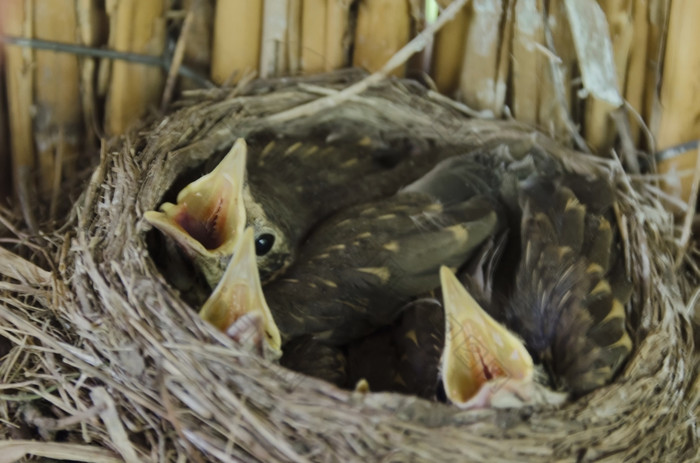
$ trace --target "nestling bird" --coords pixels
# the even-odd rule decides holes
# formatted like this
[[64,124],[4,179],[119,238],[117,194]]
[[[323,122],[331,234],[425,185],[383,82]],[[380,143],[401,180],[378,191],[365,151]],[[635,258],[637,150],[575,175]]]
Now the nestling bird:
[[184,188],[178,195],[176,204],[166,203],[161,206],[161,212],[148,211],[144,218],[171,239],[190,257],[211,288],[219,281],[231,256],[233,242],[246,225],[253,228],[259,269],[263,282],[271,281],[293,262],[298,247],[313,228],[334,213],[353,205],[393,195],[398,189],[419,177],[443,158],[452,155],[452,150],[418,149],[408,145],[380,148],[363,138],[356,143],[322,143],[323,139],[280,138],[259,146],[257,140],[252,140],[256,146],[249,151],[242,138],[212,171]]
[[190,259],[212,288],[218,283],[233,253],[234,248],[244,229],[246,217],[243,198],[246,160],[246,147],[244,139],[239,139],[214,170],[188,185],[180,191],[177,197],[177,204],[167,203],[162,204],[159,211],[147,211],[144,215],[145,220],[157,228],[169,238],[173,240]]
[[[534,177],[523,183],[520,190],[522,214],[520,230],[521,253],[513,288],[501,308],[487,307],[490,312],[502,315],[501,324],[487,314],[446,268],[441,269],[441,281],[446,313],[446,339],[441,364],[441,373],[447,397],[456,404],[467,407],[491,405],[500,400],[509,406],[518,401],[530,401],[537,392],[536,381],[545,383],[554,390],[581,395],[609,382],[625,361],[632,349],[631,339],[627,332],[624,305],[630,297],[630,287],[615,255],[617,247],[612,226],[602,212],[581,203],[576,195],[560,180]],[[591,194],[597,183],[589,185],[580,195]]]

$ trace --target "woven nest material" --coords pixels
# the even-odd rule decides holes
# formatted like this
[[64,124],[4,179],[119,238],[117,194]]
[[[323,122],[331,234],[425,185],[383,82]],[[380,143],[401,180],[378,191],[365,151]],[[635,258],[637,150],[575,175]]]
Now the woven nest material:
[[[44,253],[12,245],[17,255],[3,252],[0,268],[0,334],[10,340],[9,351],[0,369],[6,401],[0,405],[2,448],[21,456],[24,452],[85,461],[437,461],[683,461],[697,457],[699,400],[697,361],[686,303],[688,280],[673,268],[678,245],[673,236],[673,220],[656,197],[652,183],[627,177],[618,162],[567,150],[540,134],[513,122],[471,119],[459,106],[411,82],[386,82],[340,102],[336,90],[346,87],[348,76],[334,76],[301,81],[258,82],[236,92],[218,90],[191,93],[170,116],[111,143],[65,226],[55,232],[26,239],[44,248]],[[560,161],[567,170],[610,178],[619,188],[618,218],[625,246],[626,262],[635,286],[630,317],[635,345],[633,356],[614,383],[566,405],[464,411],[451,406],[396,394],[348,392],[283,369],[241,349],[198,318],[163,278],[149,256],[143,212],[154,209],[181,172],[228,148],[237,137],[250,136],[262,131],[302,135],[322,126],[342,127],[346,133],[368,135],[386,142],[409,138],[442,146],[503,146],[513,150],[541,149]],[[324,96],[329,97],[319,110],[284,112]],[[30,438],[45,442],[28,444]]]

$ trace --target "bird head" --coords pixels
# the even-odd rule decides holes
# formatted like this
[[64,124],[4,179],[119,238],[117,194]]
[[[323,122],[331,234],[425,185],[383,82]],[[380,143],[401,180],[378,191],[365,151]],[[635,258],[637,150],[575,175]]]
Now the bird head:
[[145,220],[177,243],[192,260],[194,264],[204,276],[210,286],[214,287],[220,279],[233,252],[236,241],[242,233],[246,220],[246,216],[243,197],[247,149],[244,139],[238,139],[229,152],[213,171],[186,186],[178,195],[176,204],[164,202],[159,211],[149,211],[144,214]]

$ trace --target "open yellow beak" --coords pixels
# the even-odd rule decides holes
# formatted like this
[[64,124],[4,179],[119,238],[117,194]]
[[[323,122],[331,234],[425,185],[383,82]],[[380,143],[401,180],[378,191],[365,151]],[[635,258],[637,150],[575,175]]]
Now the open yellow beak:
[[491,380],[505,377],[525,382],[533,379],[534,370],[533,361],[522,342],[512,333],[486,313],[460,283],[450,269],[443,266],[440,270],[440,275],[445,308],[446,329],[445,334],[445,343],[441,363],[441,372],[446,395],[457,406],[470,407],[470,399],[474,398],[482,387]]
[[246,219],[243,197],[244,180],[246,168],[247,147],[244,139],[238,139],[230,151],[213,171],[188,185],[178,194],[177,204],[165,203],[160,207],[161,211],[147,211],[143,217],[152,225],[179,244],[206,278],[210,286],[214,287],[223,274],[238,237],[242,234]]
[[280,333],[264,297],[262,290],[257,267],[257,258],[254,246],[254,236],[252,228],[247,228],[238,242],[234,254],[223,276],[211,295],[204,304],[200,312],[201,317],[239,342],[254,341],[250,338],[240,339],[244,336],[248,335],[256,339],[260,337],[264,338],[263,349],[267,357],[279,357],[281,353],[281,338]]

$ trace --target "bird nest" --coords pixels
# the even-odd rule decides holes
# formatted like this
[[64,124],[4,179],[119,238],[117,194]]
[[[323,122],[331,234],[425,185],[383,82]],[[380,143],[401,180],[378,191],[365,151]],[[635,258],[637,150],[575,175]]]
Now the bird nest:
[[[517,123],[474,118],[467,108],[406,80],[368,84],[350,73],[302,80],[260,81],[234,89],[190,92],[170,114],[106,145],[99,164],[63,227],[40,235],[25,234],[4,218],[5,235],[13,232],[23,240],[6,239],[0,260],[0,333],[3,337],[2,392],[0,431],[6,456],[37,455],[81,461],[433,461],[662,461],[681,461],[694,456],[699,442],[697,360],[687,304],[688,278],[673,265],[680,246],[674,237],[673,219],[658,199],[652,181],[626,175],[618,161],[574,152]],[[210,156],[224,152],[238,138],[264,133],[304,135],[331,126],[339,137],[367,135],[388,145],[408,140],[443,147],[485,147],[515,151],[540,150],[556,158],[566,170],[609,178],[618,188],[617,214],[627,267],[635,288],[628,318],[635,347],[630,360],[611,384],[567,404],[468,410],[400,394],[347,391],[287,370],[246,351],[202,321],[163,277],[149,255],[143,212],[155,209],[183,171],[201,165]]]

